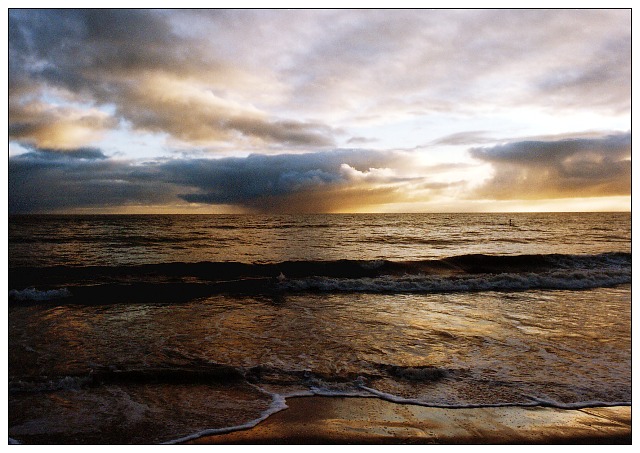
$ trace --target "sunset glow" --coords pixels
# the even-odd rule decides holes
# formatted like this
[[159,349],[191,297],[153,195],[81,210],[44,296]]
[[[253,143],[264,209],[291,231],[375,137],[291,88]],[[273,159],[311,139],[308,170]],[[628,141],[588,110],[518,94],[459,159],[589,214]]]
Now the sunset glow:
[[176,213],[629,211],[631,206],[631,10],[62,10],[14,9],[9,11],[9,213]]

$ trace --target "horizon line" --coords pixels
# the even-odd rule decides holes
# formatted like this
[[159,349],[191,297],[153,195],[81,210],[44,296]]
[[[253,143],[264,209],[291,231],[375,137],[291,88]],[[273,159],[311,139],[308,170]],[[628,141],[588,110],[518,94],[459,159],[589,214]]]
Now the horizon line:
[[189,213],[151,213],[147,212],[133,213],[111,213],[97,212],[93,213],[89,212],[69,212],[65,213],[61,212],[36,212],[8,213],[7,216],[81,216],[85,215],[90,216],[156,216],[160,215],[191,216],[296,216],[327,215],[411,215],[434,214],[440,215],[463,214],[555,214],[626,213],[632,214],[632,210],[603,210],[601,211],[454,211],[435,211],[413,212],[326,212],[304,213],[206,213],[199,212]]

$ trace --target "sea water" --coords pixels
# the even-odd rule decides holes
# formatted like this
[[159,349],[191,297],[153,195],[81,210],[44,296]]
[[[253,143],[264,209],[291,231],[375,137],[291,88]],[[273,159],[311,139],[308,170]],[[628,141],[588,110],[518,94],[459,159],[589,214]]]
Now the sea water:
[[629,213],[549,214],[389,214],[274,216],[18,216],[9,218],[9,436],[20,443],[170,443],[212,433],[250,427],[286,406],[286,397],[298,395],[351,395],[438,407],[541,406],[571,408],[631,404],[631,218]]

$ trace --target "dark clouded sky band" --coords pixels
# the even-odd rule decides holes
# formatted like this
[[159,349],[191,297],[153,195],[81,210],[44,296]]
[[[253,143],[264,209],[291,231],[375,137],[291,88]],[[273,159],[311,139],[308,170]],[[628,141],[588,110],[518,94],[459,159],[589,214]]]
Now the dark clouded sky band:
[[9,211],[13,213],[113,209],[131,206],[226,207],[241,211],[298,212],[392,209],[406,209],[409,203],[436,203],[438,210],[462,200],[531,200],[629,196],[631,175],[630,113],[631,67],[630,11],[622,10],[11,10],[9,16]]
[[245,158],[199,159],[181,159],[141,164],[104,158],[98,150],[82,149],[71,151],[37,150],[9,159],[9,170],[12,176],[9,183],[10,212],[41,212],[63,210],[78,207],[111,207],[124,205],[175,203],[183,200],[187,202],[235,206],[251,211],[308,212],[325,212],[366,203],[374,204],[393,201],[392,194],[404,180],[386,176],[368,166],[372,164],[384,165],[403,158],[401,155],[368,151],[343,151],[269,156],[251,155]]
[[[100,150],[88,148],[69,151],[43,149],[13,157],[9,161],[9,209],[11,213],[57,211],[76,208],[101,208],[128,205],[166,204],[183,202],[233,206],[249,212],[326,212],[346,210],[364,205],[374,206],[385,203],[406,202],[417,185],[437,193],[447,188],[447,184],[430,184],[429,174],[422,177],[399,177],[384,169],[396,166],[409,165],[415,156],[410,152],[387,152],[360,150],[345,150],[298,154],[270,155],[252,155],[240,158],[200,159],[179,159],[142,163],[106,158]],[[596,138],[566,139],[551,141],[523,141],[487,148],[476,148],[470,152],[475,158],[492,163],[495,169],[493,176],[466,196],[500,199],[527,198],[581,197],[595,194],[607,196],[629,195],[631,171],[631,138],[629,133]],[[456,167],[451,164],[433,168],[434,172],[444,169],[450,171]]]
[[553,141],[526,141],[510,143],[489,148],[476,148],[471,150],[471,156],[492,163],[496,174],[479,191],[478,195],[499,199],[519,198],[523,199],[631,195],[631,135],[628,133],[597,138],[568,139]]

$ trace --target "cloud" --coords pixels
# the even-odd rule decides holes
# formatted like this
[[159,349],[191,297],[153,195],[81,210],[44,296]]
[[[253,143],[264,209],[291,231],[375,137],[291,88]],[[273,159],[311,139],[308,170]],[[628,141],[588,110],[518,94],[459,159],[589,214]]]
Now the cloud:
[[64,88],[74,93],[86,92],[95,95],[107,95],[113,81],[129,78],[140,71],[165,70],[184,70],[194,65],[190,56],[180,51],[186,51],[189,43],[174,34],[164,15],[158,12],[141,10],[98,9],[34,10],[13,9],[9,15],[10,73],[14,82],[18,76]]
[[52,211],[79,208],[119,207],[134,204],[160,204],[191,203],[233,206],[256,212],[330,212],[392,202],[406,197],[402,190],[404,185],[412,183],[413,179],[400,177],[389,165],[410,159],[408,154],[357,150],[342,150],[304,154],[266,155],[251,155],[245,158],[200,159],[178,159],[155,162],[134,162],[108,158],[98,149],[83,148],[68,151],[38,149],[9,158],[9,209],[11,213]]
[[312,146],[319,147],[333,145],[335,130],[321,123],[270,118],[263,112],[253,107],[220,96],[193,80],[183,80],[176,77],[154,74],[143,78],[141,84],[126,89],[126,98],[119,103],[119,112],[136,127],[145,130],[157,132],[166,132],[177,138],[197,145],[201,144],[232,141],[245,142],[267,146],[271,144],[277,144],[289,146]]
[[71,149],[59,149],[37,148],[31,149],[31,152],[22,154],[21,159],[28,159],[32,158],[36,160],[51,160],[68,161],[71,159],[76,159],[99,160],[107,159],[107,157],[99,148],[86,147],[81,148]]
[[[221,204],[252,210],[330,211],[442,197],[453,201],[465,195],[489,198],[579,196],[629,193],[630,149],[623,134],[606,136],[560,137],[568,131],[598,127],[619,130],[630,110],[630,10],[168,10],[10,9],[9,14],[9,147],[19,151],[9,159],[11,210],[18,211],[173,203]],[[327,151],[344,145],[374,144],[387,151],[353,150]],[[498,147],[495,140],[515,134],[538,136],[535,140],[514,139]],[[137,161],[134,156],[156,156],[171,153],[175,160]],[[460,146],[481,146],[464,156]],[[255,155],[234,158],[194,159],[198,157]],[[490,165],[495,172],[486,179]]]
[[[398,115],[412,116],[451,112],[472,114],[481,111],[528,106],[553,110],[595,108],[618,113],[629,108],[631,31],[629,11],[591,10],[420,10],[389,11],[340,11],[326,21],[331,24],[327,30],[314,35],[315,43],[293,56],[286,79],[291,81],[295,97],[304,101],[300,105],[331,111],[358,112],[349,119],[361,118],[369,122],[381,122]],[[559,73],[566,74],[561,86],[548,85]],[[555,103],[544,96],[552,93]],[[306,69],[302,75],[296,71],[301,67]],[[597,79],[597,84],[587,82]]]
[[[234,61],[226,61],[210,51],[215,41],[207,42],[209,34],[194,39],[174,32],[170,12],[137,10],[13,10],[10,15],[10,96],[15,107],[9,114],[12,138],[29,142],[39,146],[81,146],[96,137],[79,132],[117,126],[118,120],[98,122],[93,114],[79,117],[68,112],[45,111],[44,100],[53,93],[71,101],[114,106],[117,119],[123,119],[135,129],[167,133],[176,138],[196,145],[238,140],[264,146],[328,146],[334,143],[334,129],[321,122],[288,118],[256,108],[247,95],[261,88],[260,78]],[[34,93],[41,93],[36,107],[32,99]]]
[[79,208],[96,208],[110,206],[120,206],[132,203],[167,203],[175,198],[174,191],[171,185],[157,180],[141,178],[136,176],[137,167],[130,163],[105,158],[100,150],[90,148],[63,151],[55,150],[36,150],[10,158],[8,164],[8,173],[9,213],[51,212]]
[[[391,205],[410,209],[411,202],[451,210],[461,200],[505,200],[630,195],[630,133],[596,137],[517,141],[497,146],[472,149],[470,153],[481,165],[470,163],[445,163],[420,167],[421,152],[347,149],[299,154],[254,155],[213,159],[180,158],[151,161],[122,160],[106,156],[101,149],[88,147],[62,150],[32,148],[27,152],[9,157],[9,213],[73,211],[79,209],[116,210],[130,206],[200,206],[225,207],[234,212],[300,213],[375,210],[392,210]],[[493,174],[479,187],[474,188],[473,178],[467,176],[489,165],[493,167]]]
[[168,180],[175,184],[196,188],[196,192],[179,195],[186,201],[200,203],[242,205],[252,210],[272,212],[324,212],[388,202],[399,197],[398,184],[407,181],[395,175],[393,170],[385,167],[399,160],[408,158],[399,154],[368,151],[335,151],[331,152],[271,156],[251,155],[246,158],[203,159],[186,161],[175,160],[163,165],[163,169],[169,176]]
[[471,150],[472,157],[494,165],[494,175],[483,185],[479,188],[475,195],[495,199],[530,199],[627,195],[631,194],[631,133],[622,133],[595,138],[591,137],[542,141],[534,140],[515,142],[488,148],[475,148]]
[[374,138],[372,138],[357,136],[358,137],[353,137],[348,140],[346,144],[359,145],[368,144],[377,142],[378,140]]
[[51,147],[72,149],[99,138],[109,129],[115,127],[117,121],[107,114],[95,108],[83,109],[66,106],[55,106],[36,101],[20,102],[13,97],[9,103],[9,138],[27,144],[38,147]]
[[[40,103],[50,103],[50,93],[96,107],[113,106],[116,122],[84,125],[85,131],[114,127],[123,119],[131,128],[163,133],[195,145],[233,142],[243,146],[283,149],[333,146],[340,129],[361,124],[379,124],[413,117],[451,112],[474,114],[481,111],[519,107],[533,107],[555,111],[589,109],[624,114],[630,108],[630,10],[142,10],[10,10],[9,15],[9,97],[26,105],[36,92]],[[56,116],[58,135],[43,129],[48,117],[31,109],[29,118],[18,119],[14,109],[10,115],[12,138],[45,146],[84,146],[94,138],[91,134],[71,138],[76,131],[64,132],[62,114]]]
[[556,71],[539,75],[534,84],[533,96],[540,96],[553,105],[565,105],[584,109],[589,107],[594,108],[611,107],[615,113],[627,112],[631,105],[631,44],[630,30],[628,34],[624,33],[620,36],[614,36],[609,39],[604,39],[595,46],[590,55],[584,57],[586,61],[575,62],[572,57],[559,64]]
[[495,141],[495,139],[487,138],[486,135],[486,131],[464,131],[442,137],[431,142],[430,145],[467,145]]

